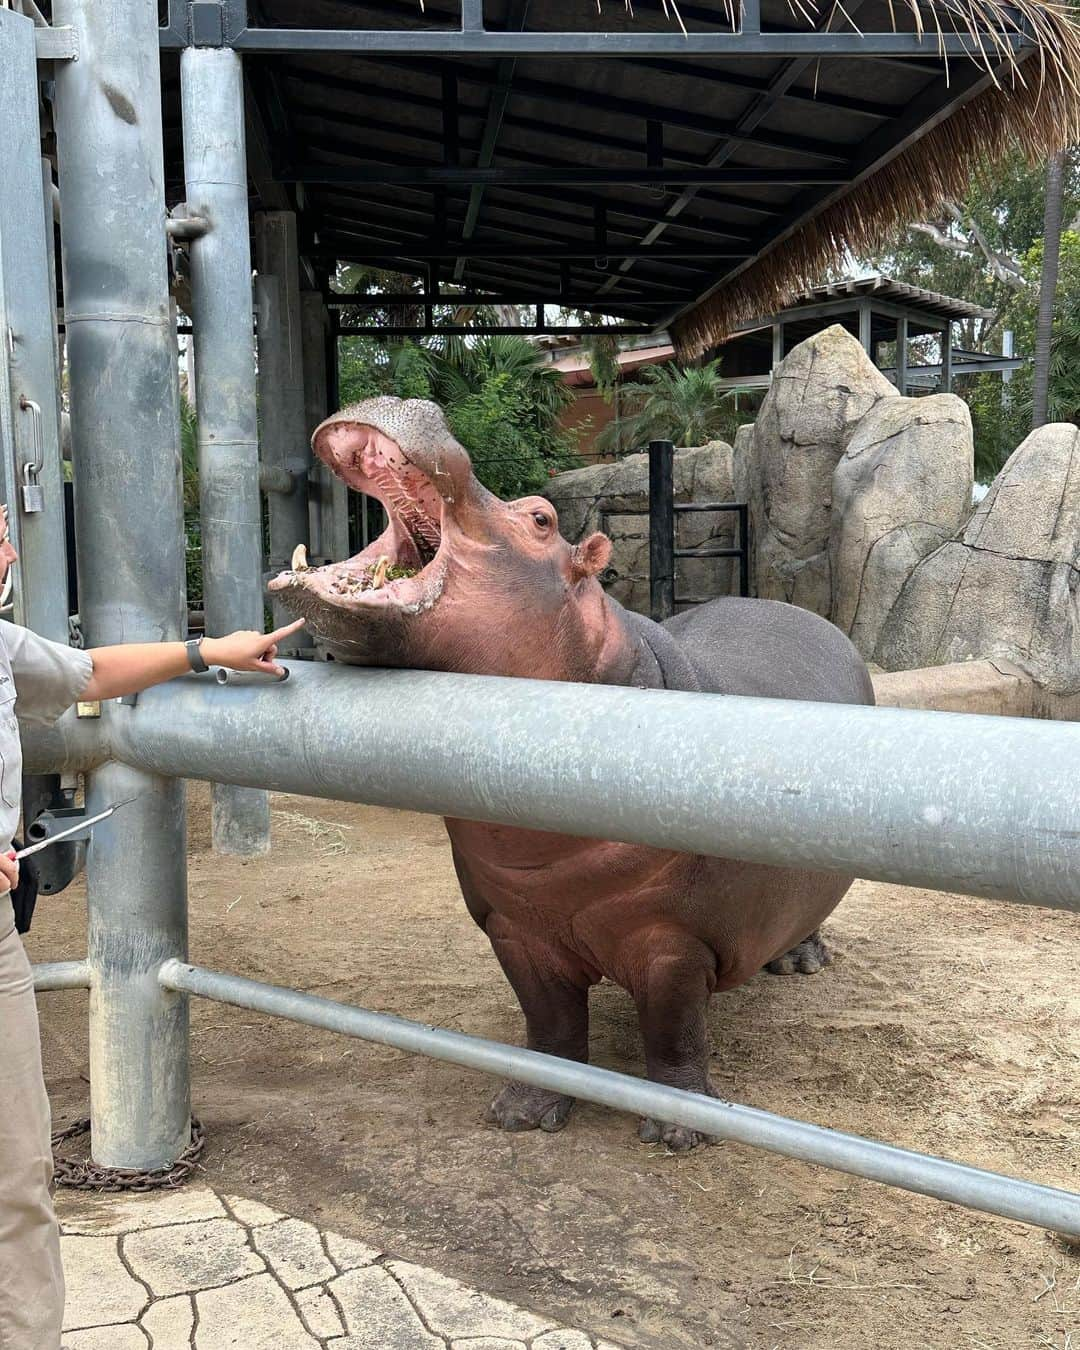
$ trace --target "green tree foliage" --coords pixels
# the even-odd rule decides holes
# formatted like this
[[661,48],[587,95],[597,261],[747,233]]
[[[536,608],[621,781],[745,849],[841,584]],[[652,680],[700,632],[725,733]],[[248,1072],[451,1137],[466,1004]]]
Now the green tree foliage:
[[553,473],[577,464],[573,438],[558,427],[559,413],[573,401],[573,394],[533,345],[517,335],[498,335],[470,340],[456,335],[423,343],[405,342],[389,348],[364,337],[342,340],[339,381],[343,405],[382,393],[405,398],[432,398],[444,407],[452,432],[471,454],[478,479],[497,495],[511,498],[539,490]]
[[180,434],[185,537],[186,585],[189,609],[202,608],[203,592],[201,536],[199,505],[198,446],[198,425],[195,410],[185,397],[181,396]]
[[[988,178],[975,177],[963,202],[948,203],[937,220],[913,222],[887,251],[869,261],[872,267],[899,280],[943,294],[959,297],[993,310],[994,318],[965,320],[954,328],[955,340],[963,347],[999,350],[1003,330],[1013,330],[1017,355],[1033,357],[1045,209],[1046,165],[1031,166],[1018,155]],[[1064,185],[1064,221],[1072,227],[1063,237],[1051,355],[1050,420],[1077,420],[1076,385],[1080,355],[1080,261],[1076,230],[1080,215],[1080,155],[1074,150],[1067,160]],[[1017,371],[1007,386],[997,374],[958,379],[954,389],[970,406],[974,427],[976,477],[987,483],[1030,429],[1032,411],[1031,364]]]
[[719,360],[701,366],[682,369],[672,364],[646,366],[638,381],[621,384],[620,402],[625,414],[618,423],[608,423],[597,439],[597,449],[612,449],[618,444],[639,449],[653,439],[669,439],[679,446],[698,446],[715,439],[731,439],[741,423],[753,421],[749,392],[722,388]]

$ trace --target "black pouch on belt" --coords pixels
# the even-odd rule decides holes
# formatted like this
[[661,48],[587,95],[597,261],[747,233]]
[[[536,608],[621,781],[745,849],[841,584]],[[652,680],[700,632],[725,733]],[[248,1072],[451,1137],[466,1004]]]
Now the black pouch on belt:
[[[38,872],[33,858],[30,857],[20,860],[19,885],[10,892],[14,912],[16,931],[21,935],[29,931],[38,893]],[[11,846],[16,852],[24,846],[20,841],[13,840]]]

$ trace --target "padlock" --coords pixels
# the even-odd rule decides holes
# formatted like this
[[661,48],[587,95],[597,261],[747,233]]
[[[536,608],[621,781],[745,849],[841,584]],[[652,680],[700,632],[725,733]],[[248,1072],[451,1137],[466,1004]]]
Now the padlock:
[[41,484],[37,480],[39,470],[37,465],[31,464],[26,464],[23,469],[22,502],[23,512],[27,514],[40,512],[44,510],[44,492]]
[[24,464],[22,475],[22,509],[25,514],[38,513],[44,510],[44,492],[39,480],[40,473],[44,459],[42,417],[40,405],[23,394],[19,400],[20,409],[30,414],[33,420],[33,437],[34,459]]

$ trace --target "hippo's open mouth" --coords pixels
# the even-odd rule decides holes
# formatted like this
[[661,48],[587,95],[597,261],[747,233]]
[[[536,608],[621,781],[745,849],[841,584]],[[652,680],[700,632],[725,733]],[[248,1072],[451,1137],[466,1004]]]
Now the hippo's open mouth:
[[389,525],[375,541],[346,561],[311,568],[302,544],[293,553],[291,568],[269,582],[271,592],[292,591],[292,600],[300,600],[299,592],[308,592],[305,598],[354,612],[387,607],[413,612],[431,607],[441,595],[446,566],[442,555],[443,498],[430,477],[409,460],[398,444],[375,428],[345,423],[331,429],[317,449],[327,465],[353,490],[378,498],[387,512]]

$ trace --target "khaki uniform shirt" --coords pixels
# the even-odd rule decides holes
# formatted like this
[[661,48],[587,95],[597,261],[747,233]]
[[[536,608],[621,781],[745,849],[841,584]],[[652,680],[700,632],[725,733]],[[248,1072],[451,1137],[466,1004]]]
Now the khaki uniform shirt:
[[0,620],[0,851],[6,851],[17,829],[21,806],[22,756],[17,719],[48,725],[79,700],[92,675],[93,663],[88,653],[44,639],[25,628]]

